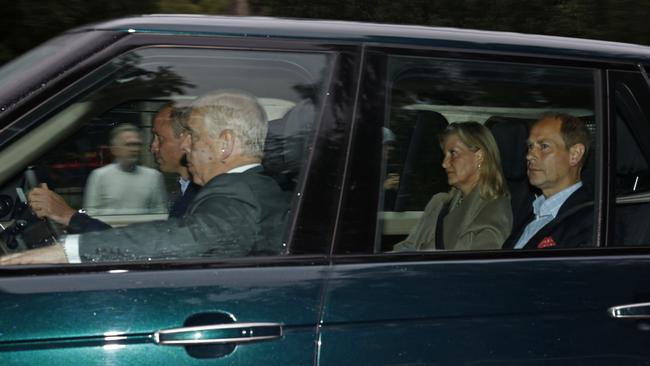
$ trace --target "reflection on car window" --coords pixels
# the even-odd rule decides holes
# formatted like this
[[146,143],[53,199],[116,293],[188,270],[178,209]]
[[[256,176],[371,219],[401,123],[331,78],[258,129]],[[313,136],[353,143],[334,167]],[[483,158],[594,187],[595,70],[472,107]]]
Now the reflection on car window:
[[[562,113],[578,117],[585,122],[590,132],[594,130],[594,83],[592,70],[546,67],[485,62],[451,61],[418,57],[395,56],[389,59],[388,75],[390,80],[388,116],[383,128],[383,153],[379,223],[382,235],[377,246],[383,251],[400,250],[472,250],[501,248],[513,229],[526,224],[535,194],[542,194],[529,184],[526,166],[527,141],[531,124],[547,113]],[[460,192],[465,179],[472,179],[475,170],[477,187],[493,185],[492,191],[501,192],[498,185],[481,183],[486,177],[504,177],[504,193],[490,196],[477,191]],[[583,184],[593,192],[593,158],[590,154],[583,172]],[[458,127],[468,127],[469,132],[457,133]],[[500,162],[496,168],[490,166],[492,160]],[[501,179],[489,178],[488,182]]]
[[[57,195],[75,211],[85,209],[86,213],[76,213],[62,225],[68,234],[79,234],[80,245],[92,242],[93,248],[79,252],[79,261],[106,261],[164,259],[184,257],[261,255],[286,253],[285,224],[293,191],[298,185],[320,102],[328,70],[329,55],[304,53],[237,51],[161,47],[134,51],[119,57],[83,80],[75,96],[66,99],[29,137],[14,143],[17,149],[32,149],[28,155],[37,159],[12,162],[14,171],[32,165],[40,182],[47,183],[47,191],[38,191],[43,195]],[[255,173],[254,177],[234,185],[247,186],[255,192],[259,190],[280,198],[254,214],[274,218],[263,225],[267,232],[278,232],[266,238],[265,230],[233,226],[215,216],[192,221],[161,221],[136,225],[139,234],[127,231],[116,232],[114,242],[134,234],[149,251],[111,248],[108,229],[154,220],[178,219],[207,210],[209,206],[192,205],[193,197],[208,199],[210,194],[200,195],[201,187],[209,183],[213,171],[201,168],[200,155],[193,156],[191,150],[202,143],[215,144],[218,139],[220,162],[229,162],[240,156],[254,159],[235,164],[217,173],[243,177]],[[208,97],[199,111],[194,103],[216,90],[233,92],[230,100],[237,100],[238,96],[261,108],[263,127],[256,138],[250,136],[253,130],[227,115],[215,126],[228,133],[210,130],[211,117],[205,117],[206,126],[192,126],[198,115],[204,116],[214,109]],[[4,188],[8,193],[23,182],[22,173],[4,177]],[[212,202],[211,212],[221,212],[229,207],[228,194]],[[19,243],[4,251],[12,252],[32,248],[32,244],[13,238],[4,238]],[[248,217],[247,213],[234,206],[224,217]],[[178,236],[156,238],[157,233],[169,231],[184,232]],[[47,140],[38,141],[39,131],[46,129]],[[223,227],[218,236],[206,228]],[[243,107],[235,103],[233,111],[239,113]],[[231,147],[228,132],[235,142]],[[221,109],[229,103],[220,101]],[[213,140],[201,141],[208,136]]]

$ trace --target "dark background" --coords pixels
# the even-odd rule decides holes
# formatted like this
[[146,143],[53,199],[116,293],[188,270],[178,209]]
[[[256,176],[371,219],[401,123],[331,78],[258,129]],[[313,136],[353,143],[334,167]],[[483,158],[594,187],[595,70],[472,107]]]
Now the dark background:
[[599,39],[644,44],[650,44],[650,33],[647,28],[650,17],[650,0],[424,0],[221,0],[110,0],[104,1],[70,0],[2,0],[2,10],[0,14],[0,64],[6,62],[39,44],[70,28],[92,22],[129,15],[159,13],[186,13],[225,14],[351,20],[509,31]]

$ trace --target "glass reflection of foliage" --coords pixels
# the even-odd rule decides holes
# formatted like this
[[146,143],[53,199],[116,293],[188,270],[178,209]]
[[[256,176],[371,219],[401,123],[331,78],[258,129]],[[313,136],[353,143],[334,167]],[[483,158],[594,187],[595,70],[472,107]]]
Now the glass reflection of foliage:
[[320,102],[321,94],[327,91],[324,89],[326,77],[328,72],[328,68],[322,68],[320,72],[319,79],[311,83],[296,84],[292,87],[300,96],[302,100],[309,99],[317,106]]
[[[297,183],[298,176],[303,166],[305,153],[308,145],[312,143],[311,136],[316,116],[316,107],[320,104],[323,83],[322,79],[310,83],[296,84],[291,87],[300,96],[300,101],[285,113],[280,122],[274,121],[270,126],[267,136],[263,164],[279,183],[283,190],[294,190]],[[280,125],[280,130],[275,126]]]
[[588,89],[592,82],[590,72],[501,64],[430,60],[419,58],[403,58],[393,61],[391,76],[393,81],[392,98],[392,106],[401,106],[413,104],[498,107],[503,106],[525,108],[555,108],[568,107],[591,108],[593,101],[593,95]]
[[142,57],[136,53],[129,53],[114,61],[109,67],[116,72],[112,75],[110,83],[105,87],[88,98],[94,102],[110,101],[110,106],[115,105],[117,101],[123,101],[144,98],[154,98],[165,97],[173,95],[184,95],[184,88],[194,88],[195,86],[173,71],[173,66],[165,65],[166,66],[158,65],[155,70],[150,70],[141,66],[142,62]]
[[73,207],[80,207],[82,191],[88,174],[93,170],[111,162],[111,155],[108,146],[108,133],[115,124],[126,122],[142,127],[143,118],[152,118],[155,111],[140,105],[138,101],[161,99],[177,94],[185,94],[184,90],[195,86],[173,71],[173,66],[159,65],[152,69],[142,66],[146,60],[136,53],[130,53],[117,59],[96,72],[91,78],[92,89],[80,102],[90,102],[88,110],[82,115],[77,117],[80,122],[80,128],[33,165],[40,167],[39,177],[51,187],[64,196]]
[[297,84],[292,87],[300,96],[302,101],[303,100],[307,99],[317,103],[319,98],[318,91],[322,89],[320,89],[320,81],[313,84]]

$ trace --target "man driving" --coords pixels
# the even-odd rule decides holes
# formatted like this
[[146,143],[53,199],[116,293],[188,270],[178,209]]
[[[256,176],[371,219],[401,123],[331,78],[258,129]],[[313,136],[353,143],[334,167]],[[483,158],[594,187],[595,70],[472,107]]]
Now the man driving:
[[[191,177],[184,161],[184,152],[181,147],[181,133],[183,120],[189,117],[189,108],[183,108],[175,107],[175,103],[171,102],[163,106],[153,118],[153,139],[150,145],[150,150],[154,156],[162,172],[178,174],[180,194],[174,199],[169,211],[169,218],[175,218],[182,217],[191,201],[201,187],[191,181]],[[79,212],[68,205],[62,197],[49,189],[44,183],[42,186],[31,190],[28,197],[31,208],[38,217],[51,219],[67,228],[68,233],[80,233],[111,229],[110,225]]]

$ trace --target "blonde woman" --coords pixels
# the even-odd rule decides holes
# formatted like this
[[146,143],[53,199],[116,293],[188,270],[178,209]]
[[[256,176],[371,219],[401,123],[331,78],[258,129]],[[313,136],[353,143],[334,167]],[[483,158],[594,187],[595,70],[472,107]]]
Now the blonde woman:
[[447,174],[448,182],[452,190],[434,195],[426,207],[422,217],[408,237],[403,241],[395,245],[394,250],[400,251],[445,249],[450,250],[476,250],[499,249],[512,230],[512,214],[510,200],[501,166],[500,154],[494,138],[489,129],[477,122],[450,123],[442,134],[441,141],[444,157],[442,165]]

